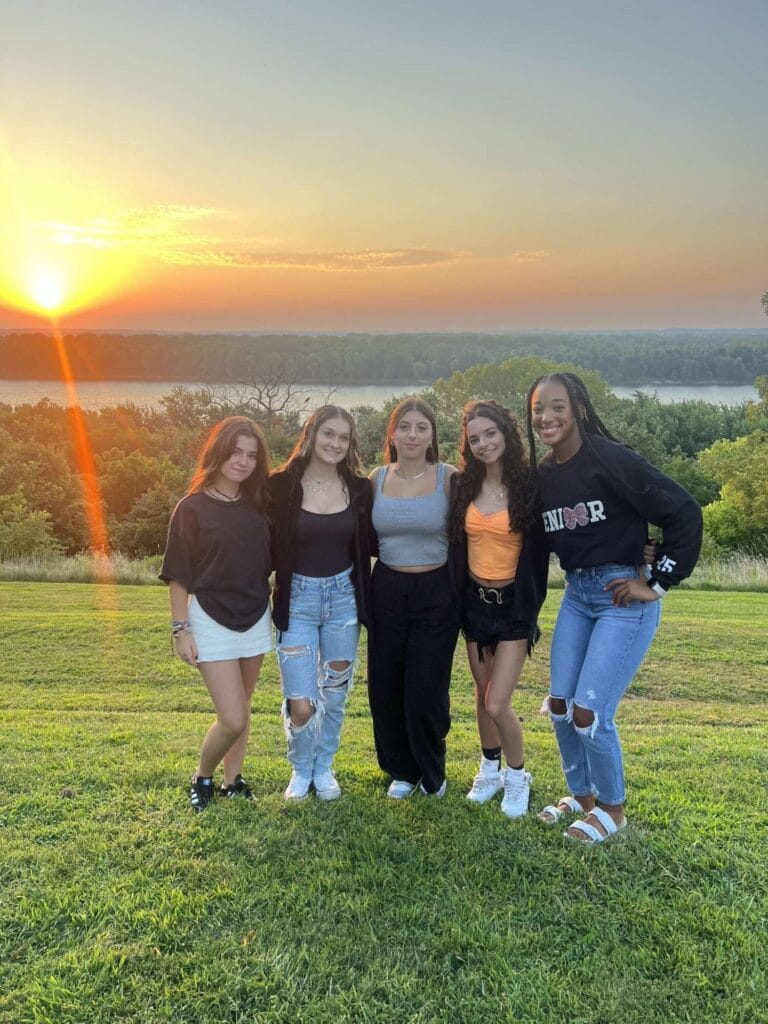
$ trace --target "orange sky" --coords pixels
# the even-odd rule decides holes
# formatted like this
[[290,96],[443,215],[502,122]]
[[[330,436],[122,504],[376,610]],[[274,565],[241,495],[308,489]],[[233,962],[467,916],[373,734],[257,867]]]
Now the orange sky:
[[144,0],[100,8],[74,0],[65,6],[32,3],[7,15],[0,74],[0,328],[35,325],[48,308],[57,308],[64,328],[251,330],[478,329],[701,326],[764,326],[759,295],[768,288],[766,141],[761,127],[767,86],[768,7],[756,0],[725,8],[688,2],[645,5],[485,3],[474,13],[462,3],[319,5],[302,0],[283,10],[237,4],[228,13],[169,0],[161,16]]

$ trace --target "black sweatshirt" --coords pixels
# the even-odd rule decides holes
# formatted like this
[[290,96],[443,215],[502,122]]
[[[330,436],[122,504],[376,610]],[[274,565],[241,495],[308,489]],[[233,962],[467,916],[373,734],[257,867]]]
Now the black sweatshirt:
[[562,569],[567,571],[612,563],[639,566],[643,564],[643,550],[649,522],[661,527],[663,535],[651,573],[650,586],[659,585],[665,590],[690,575],[697,561],[702,539],[702,513],[697,501],[679,485],[625,445],[590,434],[577,453],[565,463],[556,464],[550,451],[539,465],[538,479],[543,509],[543,522],[550,548],[558,555]]

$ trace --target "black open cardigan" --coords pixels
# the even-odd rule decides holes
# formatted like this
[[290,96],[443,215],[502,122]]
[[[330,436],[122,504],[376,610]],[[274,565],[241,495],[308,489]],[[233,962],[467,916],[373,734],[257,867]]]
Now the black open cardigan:
[[[516,621],[528,622],[531,626],[528,638],[528,653],[530,654],[540,635],[538,624],[538,615],[546,597],[549,562],[549,549],[540,514],[536,514],[523,530],[522,546],[516,572],[514,591],[514,610],[510,617]],[[466,534],[462,531],[460,540],[452,539],[450,543],[449,559],[453,584],[459,601],[463,599],[464,588],[469,577]],[[451,501],[455,500],[455,475],[451,482]]]
[[[269,477],[267,508],[272,540],[272,556],[275,573],[272,600],[272,616],[277,630],[285,631],[288,627],[291,584],[295,561],[295,545],[296,527],[303,494],[301,479],[303,469],[294,464],[288,469],[276,472]],[[371,558],[376,554],[374,536],[371,525],[372,489],[369,479],[353,477],[350,486],[350,503],[354,518],[354,529],[351,554],[353,567],[352,580],[354,584],[359,622],[367,626],[370,621],[371,595]]]

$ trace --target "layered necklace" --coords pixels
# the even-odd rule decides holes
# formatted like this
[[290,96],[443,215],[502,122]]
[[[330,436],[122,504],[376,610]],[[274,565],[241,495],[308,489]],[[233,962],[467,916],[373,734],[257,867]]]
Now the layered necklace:
[[504,483],[494,484],[486,479],[485,484],[493,497],[494,501],[499,502],[506,501],[508,493],[508,488]]
[[312,479],[306,475],[302,477],[302,484],[304,488],[312,494],[321,494],[326,492],[336,481],[339,477],[331,478],[326,480],[318,479]]

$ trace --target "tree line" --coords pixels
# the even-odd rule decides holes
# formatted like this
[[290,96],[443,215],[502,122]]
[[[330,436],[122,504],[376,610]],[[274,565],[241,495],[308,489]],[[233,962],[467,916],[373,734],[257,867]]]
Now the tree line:
[[[67,355],[76,379],[83,381],[113,380],[180,381],[202,383],[253,383],[276,379],[318,384],[342,380],[347,384],[431,381],[485,362],[500,362],[513,356],[534,356],[595,370],[613,385],[636,386],[658,382],[747,384],[768,372],[768,330],[762,331],[554,332],[523,332],[503,334],[451,333],[307,335],[73,333],[63,336]],[[60,379],[61,373],[55,341],[43,333],[12,333],[0,336],[0,375],[5,379]]]
[[[275,406],[261,391],[174,387],[155,410],[130,404],[81,413],[90,441],[111,547],[133,557],[153,555],[163,551],[170,512],[187,487],[196,450],[210,426],[226,415],[246,414],[263,422],[275,465],[287,456],[300,430],[299,413]],[[704,505],[707,551],[739,550],[768,555],[768,376],[756,378],[759,400],[736,407],[716,406],[700,401],[663,404],[655,397],[617,398],[601,375],[581,368],[597,408],[611,431],[685,486]],[[0,558],[49,553],[72,554],[89,548],[88,515],[70,410],[47,401],[13,407],[0,403]],[[436,411],[442,458],[456,463],[460,410],[466,401],[491,396],[511,408],[525,430],[525,397],[528,386],[540,373],[575,367],[528,356],[479,365],[438,380],[421,393]],[[357,423],[363,461],[369,469],[380,462],[387,416],[401,396],[394,394],[381,410],[362,406],[352,410]]]

